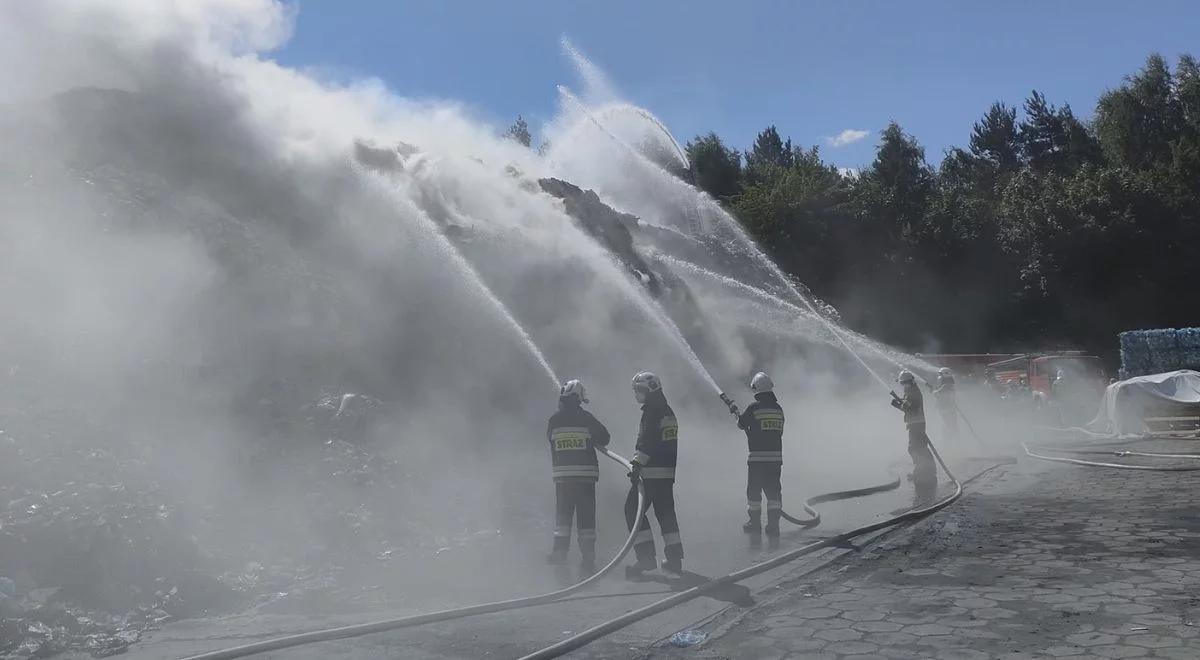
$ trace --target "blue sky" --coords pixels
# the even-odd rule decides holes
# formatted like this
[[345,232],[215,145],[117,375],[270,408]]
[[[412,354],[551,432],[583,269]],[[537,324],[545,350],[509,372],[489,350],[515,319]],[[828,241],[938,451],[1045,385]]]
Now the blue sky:
[[[322,68],[343,75],[379,77],[398,94],[409,97],[454,99],[471,107],[477,116],[503,126],[522,113],[535,129],[555,112],[557,83],[579,88],[573,69],[559,46],[564,35],[607,73],[625,98],[656,113],[681,142],[713,129],[734,147],[743,148],[769,123],[802,145],[820,144],[826,159],[846,168],[870,163],[879,130],[893,119],[918,138],[935,164],[946,147],[965,145],[972,124],[995,99],[1019,105],[1032,89],[1042,90],[1053,104],[1069,103],[1078,114],[1090,117],[1097,95],[1140,67],[1149,52],[1160,52],[1170,60],[1187,51],[1200,56],[1200,1],[1165,0],[1141,3],[1112,0],[1026,0],[1003,2],[979,0],[817,2],[756,0],[596,0],[477,0],[300,0],[294,39],[274,56],[287,65]],[[829,140],[847,130],[869,132],[863,139],[836,147]]]

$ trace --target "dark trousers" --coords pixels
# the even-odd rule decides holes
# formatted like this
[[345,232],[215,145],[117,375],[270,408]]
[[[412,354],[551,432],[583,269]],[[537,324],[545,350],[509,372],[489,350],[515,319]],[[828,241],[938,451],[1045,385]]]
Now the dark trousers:
[[556,497],[556,522],[554,533],[553,551],[557,554],[565,555],[569,549],[573,517],[577,521],[579,546],[584,562],[592,562],[595,558],[596,532],[595,528],[596,514],[595,482],[589,479],[560,480],[555,483]]
[[747,487],[746,491],[748,515],[751,523],[761,524],[762,495],[765,494],[767,502],[767,529],[778,529],[780,514],[782,508],[781,483],[781,472],[782,464],[775,462],[748,462],[747,467]]
[[921,500],[932,499],[936,491],[937,483],[936,467],[933,456],[929,448],[929,442],[924,423],[908,425],[908,451],[913,461],[914,469],[912,475],[916,497]]
[[[669,560],[682,560],[683,552],[673,494],[674,481],[669,479],[643,479],[642,482],[648,503],[647,510],[653,509],[663,538],[665,557]],[[636,522],[638,531],[634,547],[637,558],[642,563],[654,563],[656,553],[654,541],[649,522],[644,514],[639,521],[635,520],[638,503],[637,487],[631,487],[625,505],[625,515],[628,529],[633,530]]]

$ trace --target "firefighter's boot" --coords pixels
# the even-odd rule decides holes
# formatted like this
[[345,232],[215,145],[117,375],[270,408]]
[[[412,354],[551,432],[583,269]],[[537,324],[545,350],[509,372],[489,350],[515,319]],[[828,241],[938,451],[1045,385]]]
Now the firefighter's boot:
[[682,561],[680,558],[673,558],[671,559],[664,559],[661,565],[663,570],[678,575],[683,574]]
[[654,570],[657,566],[653,558],[646,559],[640,558],[633,564],[625,567],[626,580],[638,581],[642,580],[644,572]]
[[595,542],[593,539],[590,543],[586,541],[581,541],[581,551],[582,557],[580,565],[580,571],[582,575],[590,577],[596,572],[596,565]]
[[552,552],[548,554],[546,560],[548,564],[556,566],[564,565],[567,561],[567,556],[570,544],[570,537],[563,535],[559,532],[556,532],[553,544]]
[[780,512],[777,510],[768,511],[767,524],[765,528],[765,533],[768,538],[778,539],[780,532]]

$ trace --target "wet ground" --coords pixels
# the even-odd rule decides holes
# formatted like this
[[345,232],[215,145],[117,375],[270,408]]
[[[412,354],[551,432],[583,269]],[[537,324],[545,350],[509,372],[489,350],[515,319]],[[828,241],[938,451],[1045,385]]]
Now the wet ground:
[[[570,656],[585,658],[775,658],[1200,657],[1200,516],[1195,503],[1200,473],[1119,471],[1024,461],[983,476],[954,506],[916,524],[861,540],[858,551],[830,550],[748,581],[743,589],[727,589],[631,626]],[[264,654],[261,658],[516,658],[599,622],[656,600],[680,585],[655,582],[633,584],[615,576],[575,601]],[[422,597],[419,607],[385,612],[308,615],[261,610],[224,618],[177,622],[155,633],[125,656],[132,658],[171,658],[301,631],[403,615],[514,594],[509,583],[498,579],[475,590],[460,589],[439,597]],[[689,567],[700,575],[722,575],[773,553],[750,550],[737,532],[722,533],[690,512],[683,515]],[[881,518],[909,497],[904,490],[824,508],[826,523],[814,531],[786,533],[782,549]],[[672,648],[666,641],[676,631],[699,628],[708,634],[707,642],[685,649]],[[500,574],[518,557],[479,556],[473,569],[481,576]],[[552,574],[532,572],[522,593],[537,593],[555,585]],[[983,462],[960,462],[957,470],[967,477],[989,465]],[[716,512],[736,530],[738,506]],[[617,523],[611,517],[600,525],[602,536]]]

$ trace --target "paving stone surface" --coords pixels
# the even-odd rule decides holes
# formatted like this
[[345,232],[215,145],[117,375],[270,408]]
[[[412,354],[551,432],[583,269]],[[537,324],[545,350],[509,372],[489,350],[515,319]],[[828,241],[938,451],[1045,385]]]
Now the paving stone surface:
[[703,626],[712,635],[706,643],[689,649],[649,648],[647,657],[761,660],[811,658],[1200,658],[1200,472],[1150,472],[1065,466],[1023,461],[1001,475],[976,485],[954,506],[827,570],[784,583],[781,596],[762,600],[752,609],[733,609]]

